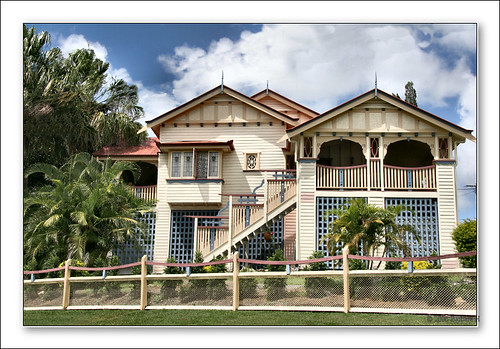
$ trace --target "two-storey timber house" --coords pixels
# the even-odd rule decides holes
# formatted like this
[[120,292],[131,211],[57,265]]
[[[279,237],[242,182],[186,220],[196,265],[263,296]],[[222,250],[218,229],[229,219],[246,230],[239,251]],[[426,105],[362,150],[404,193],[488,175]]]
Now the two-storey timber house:
[[[206,261],[220,255],[230,255],[236,251],[249,258],[263,259],[271,247],[278,245],[283,248],[287,259],[305,260],[316,250],[327,252],[322,236],[327,232],[328,218],[323,213],[347,203],[350,198],[364,198],[370,204],[382,207],[404,204],[412,211],[401,214],[399,220],[413,225],[420,233],[420,243],[408,237],[413,256],[455,253],[451,234],[458,222],[456,187],[456,151],[458,144],[475,140],[472,132],[377,89],[369,91],[322,114],[305,107],[271,90],[263,90],[250,98],[226,86],[221,85],[147,122],[145,128],[151,129],[157,135],[141,147],[100,149],[95,155],[139,162],[153,183],[141,183],[133,187],[140,196],[156,199],[156,215],[151,223],[148,252],[155,261],[163,262],[172,256],[179,262],[191,262],[195,251],[201,251]],[[456,259],[443,260],[443,268],[454,268],[459,265]]]

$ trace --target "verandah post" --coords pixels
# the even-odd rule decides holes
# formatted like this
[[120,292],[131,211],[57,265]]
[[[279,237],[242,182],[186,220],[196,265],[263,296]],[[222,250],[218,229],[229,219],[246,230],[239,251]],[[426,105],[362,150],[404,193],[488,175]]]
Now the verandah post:
[[140,306],[140,310],[144,310],[147,304],[147,282],[146,278],[147,272],[147,267],[146,263],[147,259],[147,255],[144,255],[141,259],[141,279]]
[[70,291],[70,284],[69,280],[71,271],[69,268],[71,264],[71,259],[69,259],[65,261],[65,270],[63,286],[63,291],[62,308],[66,310],[69,305]]
[[200,248],[198,238],[198,218],[194,218],[194,226],[193,245],[193,256]]
[[237,310],[239,306],[239,264],[238,260],[239,256],[239,252],[235,252],[233,256],[233,311]]
[[348,313],[350,309],[350,300],[349,279],[349,266],[348,253],[349,249],[346,245],[343,250],[343,274],[344,288],[343,286],[344,292],[344,313]]

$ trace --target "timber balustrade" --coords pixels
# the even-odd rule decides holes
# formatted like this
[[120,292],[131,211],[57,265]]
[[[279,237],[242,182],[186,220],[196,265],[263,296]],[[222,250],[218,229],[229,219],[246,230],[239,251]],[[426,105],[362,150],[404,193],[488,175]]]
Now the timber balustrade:
[[422,167],[402,167],[387,165],[383,165],[383,171],[380,170],[381,166],[379,159],[372,159],[370,162],[369,172],[366,165],[344,167],[336,167],[321,165],[317,165],[317,189],[323,189],[344,190],[342,189],[363,190],[424,190],[433,191],[437,190],[435,165]]
[[[24,310],[64,309],[196,309],[257,310],[287,310],[431,314],[476,316],[477,290],[476,269],[435,269],[415,270],[409,266],[415,262],[461,257],[476,255],[476,251],[445,255],[408,258],[374,257],[350,255],[345,248],[342,255],[295,261],[271,261],[243,259],[236,252],[231,259],[201,263],[164,263],[148,261],[145,255],[140,262],[120,266],[95,268],[71,266],[71,260],[66,261],[64,267],[37,271],[24,271],[24,277],[32,277],[24,282]],[[394,262],[408,262],[409,270],[349,270],[349,259]],[[343,265],[344,270],[331,270],[313,271],[299,270],[298,266],[335,260]],[[148,275],[148,267],[155,266],[184,268],[186,272],[179,274],[162,274]],[[263,267],[271,265],[287,267],[284,271],[242,271],[239,266],[244,263]],[[140,266],[140,275],[106,276],[107,271]],[[37,275],[50,272],[64,273],[62,278],[35,279]],[[102,276],[71,276],[72,271],[102,272]],[[224,264],[226,272],[213,272],[212,267]],[[191,273],[194,267],[202,267],[205,272]]]
[[157,200],[157,185],[151,185],[149,186],[130,186],[130,188],[133,194],[138,197],[149,202],[153,202]]

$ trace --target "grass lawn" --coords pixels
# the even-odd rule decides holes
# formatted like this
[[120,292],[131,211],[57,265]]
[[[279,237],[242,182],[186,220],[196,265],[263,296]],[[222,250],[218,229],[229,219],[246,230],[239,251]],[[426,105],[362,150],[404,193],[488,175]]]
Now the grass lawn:
[[378,314],[314,312],[274,311],[241,311],[203,310],[65,310],[45,311],[24,311],[24,326],[31,326],[211,326],[215,325],[220,326],[476,326],[476,321],[475,317],[457,316],[438,316],[395,314]]

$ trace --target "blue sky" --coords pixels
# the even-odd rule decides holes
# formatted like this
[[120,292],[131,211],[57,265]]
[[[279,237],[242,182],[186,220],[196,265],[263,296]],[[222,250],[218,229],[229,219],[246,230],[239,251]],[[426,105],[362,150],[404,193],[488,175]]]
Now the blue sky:
[[[149,120],[190,99],[220,84],[223,70],[225,84],[250,96],[265,88],[268,80],[270,88],[321,113],[373,88],[376,72],[379,88],[390,93],[397,93],[404,98],[404,87],[407,81],[414,81],[419,107],[466,128],[476,130],[476,115],[477,45],[475,24],[321,24],[116,24],[61,24],[27,23],[40,31],[48,31],[52,38],[52,46],[60,47],[65,55],[76,48],[93,48],[98,57],[111,63],[109,73],[139,87],[140,104],[144,107],[146,115],[141,121]],[[458,177],[459,219],[476,217],[475,194],[470,190],[463,190],[467,184],[477,183],[475,167],[462,165],[460,161],[457,170]],[[459,146],[459,157],[475,163],[475,145],[469,141]]]

